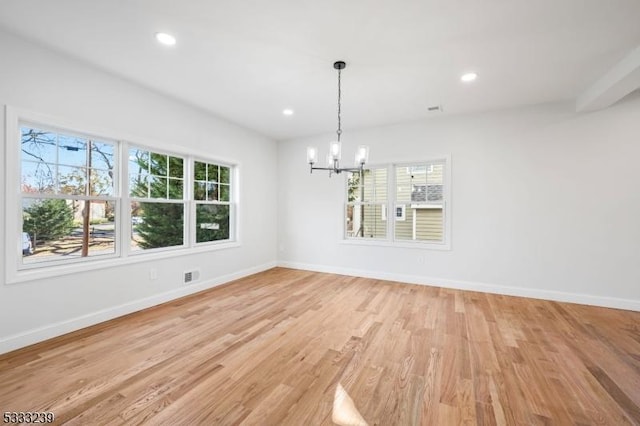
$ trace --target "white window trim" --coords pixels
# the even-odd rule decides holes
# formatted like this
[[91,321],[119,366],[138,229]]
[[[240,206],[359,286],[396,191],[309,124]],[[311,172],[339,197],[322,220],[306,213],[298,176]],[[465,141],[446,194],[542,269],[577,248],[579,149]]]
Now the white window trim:
[[[345,202],[342,209],[343,227],[341,234],[340,239],[344,241],[355,241],[362,240],[378,242],[385,242],[389,237],[389,225],[386,226],[386,237],[382,238],[371,238],[348,236],[348,227],[346,214],[346,210],[349,205],[356,206],[381,206],[381,221],[387,222],[387,216],[388,202],[368,201],[356,201],[348,202],[348,174],[345,174],[344,187],[345,188],[344,192]],[[387,174],[389,169],[389,165],[372,165],[367,168],[387,169]],[[375,183],[372,187],[374,195],[375,197],[376,187]]]
[[[189,217],[188,198],[190,189],[188,183],[188,178],[190,171],[190,157],[173,149],[169,150],[136,143],[131,143],[121,140],[120,146],[121,150],[121,159],[127,159],[120,162],[121,176],[126,178],[121,179],[122,183],[121,188],[121,202],[123,206],[120,211],[123,215],[123,219],[121,222],[126,229],[121,229],[122,244],[122,257],[139,256],[144,256],[152,253],[159,252],[183,250],[190,248],[188,236],[191,223]],[[129,191],[129,149],[144,149],[145,150],[159,154],[183,158],[183,199],[177,199],[131,197]],[[176,204],[182,204],[184,207],[184,218],[183,241],[182,245],[152,248],[150,249],[133,251],[130,246],[131,240],[131,202],[142,202]]]
[[[386,209],[392,209],[395,218],[395,207],[396,181],[395,168],[414,165],[418,163],[431,163],[440,161],[445,163],[445,171],[443,177],[443,202],[436,205],[423,203],[424,208],[442,208],[444,212],[443,240],[438,242],[430,241],[411,241],[395,239],[395,220],[387,220],[387,238],[381,239],[347,237],[346,216],[343,222],[344,226],[339,243],[347,245],[356,245],[420,249],[451,251],[452,211],[451,195],[452,191],[452,166],[451,155],[447,154],[428,157],[417,161],[396,162],[389,164],[370,164],[369,168],[387,168],[387,196]],[[348,199],[347,190],[345,188],[342,214],[344,218]],[[343,186],[347,187],[347,177],[345,177]]]
[[[194,247],[201,247],[221,245],[234,242],[237,231],[236,226],[236,201],[237,193],[236,188],[237,172],[237,167],[232,164],[219,161],[213,161],[204,157],[192,156],[192,160],[190,161],[188,166],[191,177],[194,171],[192,167],[195,162],[203,162],[209,164],[215,164],[219,166],[230,167],[229,185],[230,189],[229,200],[228,202],[217,201],[197,200],[193,197],[193,178],[189,190],[190,216],[189,220],[194,225],[189,227],[190,237]],[[229,238],[225,240],[220,240],[200,242],[196,242],[196,235],[197,231],[196,226],[197,221],[196,216],[196,207],[198,204],[229,205],[229,228],[230,226]]]
[[347,206],[351,205],[355,207],[356,206],[381,206],[381,220],[386,222],[386,210],[387,204],[380,202],[350,202],[345,205],[342,214],[344,217],[344,231],[341,237],[348,239],[362,239],[380,241],[384,241],[388,238],[370,238],[363,237],[347,236],[347,232],[348,227],[345,213]]
[[[7,105],[5,109],[5,155],[4,159],[5,179],[5,284],[13,284],[71,274],[80,272],[167,258],[241,247],[239,223],[242,210],[240,203],[240,162],[226,158],[203,157],[200,151],[183,147],[177,152],[174,145],[82,124],[62,118]],[[19,143],[21,123],[40,125],[44,128],[104,139],[117,142],[118,162],[114,181],[118,212],[116,219],[116,253],[95,257],[46,262],[28,265],[23,265],[21,253],[22,211],[18,206],[21,199],[20,184],[21,157]],[[130,199],[128,192],[128,151],[130,146],[185,157],[185,192],[183,202],[187,211],[185,215],[185,245],[132,252],[129,248],[131,233]],[[196,244],[195,238],[191,238],[191,199],[186,197],[192,190],[191,163],[199,160],[231,167],[230,184],[231,188],[230,239]],[[65,198],[76,198],[80,196],[65,196]]]

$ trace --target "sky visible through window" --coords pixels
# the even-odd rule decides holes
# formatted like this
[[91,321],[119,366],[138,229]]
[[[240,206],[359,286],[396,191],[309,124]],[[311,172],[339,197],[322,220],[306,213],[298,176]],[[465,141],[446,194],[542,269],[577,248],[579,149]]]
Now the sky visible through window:
[[[24,126],[21,129],[21,164],[22,168],[21,177],[21,184],[22,192],[29,193],[57,193],[79,195],[113,195],[113,185],[114,143],[93,140],[86,138],[66,135]],[[90,145],[92,150],[87,152]]]

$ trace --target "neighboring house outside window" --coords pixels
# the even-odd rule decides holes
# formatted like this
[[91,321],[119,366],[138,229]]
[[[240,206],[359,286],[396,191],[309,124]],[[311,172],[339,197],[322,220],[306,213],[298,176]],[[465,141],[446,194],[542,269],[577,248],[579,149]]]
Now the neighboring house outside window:
[[435,242],[442,242],[444,229],[443,188],[444,162],[430,162],[421,164],[396,166],[396,199],[395,204],[396,208],[401,207],[405,209],[405,220],[396,221],[394,235],[396,240]]

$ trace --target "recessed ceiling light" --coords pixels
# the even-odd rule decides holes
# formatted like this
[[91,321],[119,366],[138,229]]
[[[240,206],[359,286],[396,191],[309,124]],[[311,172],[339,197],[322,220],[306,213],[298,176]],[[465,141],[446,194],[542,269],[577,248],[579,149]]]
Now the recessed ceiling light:
[[168,46],[172,46],[176,44],[176,39],[175,37],[171,35],[166,33],[159,32],[155,34],[155,36],[156,40],[160,43]]
[[282,111],[283,115],[288,116],[290,116],[294,114],[294,111],[291,109],[285,109]]
[[461,81],[464,82],[471,82],[477,79],[477,73],[473,72],[468,72],[470,73],[466,73],[461,76]]

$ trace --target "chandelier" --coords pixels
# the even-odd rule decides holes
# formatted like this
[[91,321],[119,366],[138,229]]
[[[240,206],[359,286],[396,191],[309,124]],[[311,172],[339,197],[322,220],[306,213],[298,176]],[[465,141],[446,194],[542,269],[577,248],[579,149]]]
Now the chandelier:
[[338,139],[329,143],[329,152],[327,155],[327,163],[326,167],[314,167],[318,160],[318,149],[315,147],[307,147],[307,161],[309,164],[311,173],[315,170],[328,170],[330,176],[334,173],[338,174],[344,171],[358,171],[363,172],[364,166],[368,159],[369,151],[369,147],[364,145],[358,146],[355,155],[355,167],[340,168],[341,150],[341,136],[342,132],[341,125],[341,72],[346,66],[345,61],[337,61],[332,65],[338,72],[338,96],[337,121],[338,125],[336,133]]

